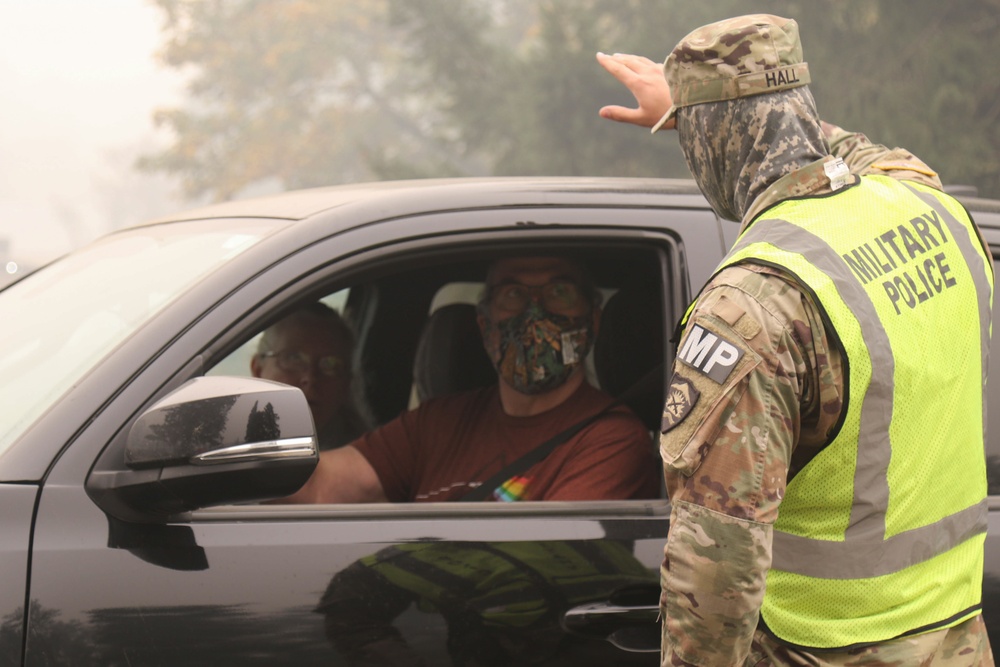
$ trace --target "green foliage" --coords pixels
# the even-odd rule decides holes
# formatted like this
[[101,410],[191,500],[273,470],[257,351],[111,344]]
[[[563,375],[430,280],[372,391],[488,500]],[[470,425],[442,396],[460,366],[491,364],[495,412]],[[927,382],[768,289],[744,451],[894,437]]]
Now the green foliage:
[[[652,137],[639,129],[599,119],[597,109],[608,103],[632,105],[633,99],[595,62],[596,51],[641,53],[661,60],[682,36],[698,25],[747,11],[738,0],[693,3],[676,0],[244,0],[155,0],[165,16],[163,62],[190,72],[190,98],[183,108],[159,111],[157,121],[173,131],[175,142],[162,153],[145,157],[140,166],[181,176],[188,194],[226,199],[261,181],[291,188],[352,181],[461,175],[688,175],[672,132]],[[1000,0],[821,1],[762,0],[753,9],[797,18],[814,80],[812,88],[824,118],[885,144],[906,146],[940,171],[946,183],[975,184],[983,195],[1000,196],[1000,80],[993,72],[991,45],[1000,23]]]
[[[872,140],[890,146],[905,146],[935,168],[946,184],[974,184],[984,196],[1000,197],[1000,78],[995,75],[994,52],[1000,25],[1000,0],[953,0],[945,4],[928,0],[898,2],[883,0],[864,4],[843,0],[835,3],[804,4],[806,9],[800,19],[802,36],[814,81],[812,87],[821,115],[842,126],[866,133]],[[831,5],[840,10],[827,22],[821,8]]]
[[[155,0],[165,14],[163,60],[167,65],[191,71],[190,104],[185,108],[159,111],[155,120],[173,131],[175,143],[161,154],[144,158],[140,166],[181,175],[188,194],[210,193],[216,200],[229,198],[250,184],[271,179],[291,188],[365,178],[364,153],[368,142],[376,146],[391,140],[393,131],[411,120],[399,110],[405,102],[394,97],[406,88],[395,79],[402,73],[395,59],[400,55],[385,47],[393,39],[385,21],[386,4],[377,0],[342,2],[307,0]],[[397,113],[401,122],[392,122]]]

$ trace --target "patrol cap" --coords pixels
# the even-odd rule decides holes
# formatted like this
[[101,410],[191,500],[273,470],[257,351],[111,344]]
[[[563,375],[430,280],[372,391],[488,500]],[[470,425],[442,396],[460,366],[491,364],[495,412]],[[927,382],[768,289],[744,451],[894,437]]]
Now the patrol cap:
[[784,90],[808,84],[810,80],[807,64],[803,61],[797,23],[793,20],[765,14],[754,14],[724,20],[698,28],[682,39],[667,58],[663,65],[664,75],[670,88],[673,105],[650,131],[656,132],[677,113],[678,108],[702,103],[722,101]]

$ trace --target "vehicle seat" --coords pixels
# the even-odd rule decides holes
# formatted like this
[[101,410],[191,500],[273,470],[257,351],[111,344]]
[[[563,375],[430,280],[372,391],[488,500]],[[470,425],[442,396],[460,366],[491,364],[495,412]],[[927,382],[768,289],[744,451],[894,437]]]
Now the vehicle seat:
[[[625,402],[654,433],[660,430],[664,400],[664,327],[661,292],[657,285],[630,284],[623,287],[608,299],[604,307],[599,330],[594,349],[594,363],[596,375],[602,390],[618,398],[644,378],[643,384]],[[661,369],[651,377],[646,376],[656,368]]]
[[484,348],[476,319],[476,306],[465,303],[457,303],[442,307],[431,314],[424,326],[416,350],[413,375],[417,398],[420,403],[433,397],[471,390],[496,383],[497,376]]

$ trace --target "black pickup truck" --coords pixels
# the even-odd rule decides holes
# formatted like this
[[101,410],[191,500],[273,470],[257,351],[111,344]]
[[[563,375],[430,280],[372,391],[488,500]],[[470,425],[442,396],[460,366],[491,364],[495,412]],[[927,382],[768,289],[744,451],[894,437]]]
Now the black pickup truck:
[[[667,499],[586,502],[444,503],[297,506],[260,503],[295,491],[316,464],[312,422],[300,390],[248,377],[249,359],[259,332],[294,305],[320,299],[348,315],[357,328],[356,375],[375,423],[384,423],[414,405],[420,364],[455,365],[455,386],[477,382],[456,345],[418,356],[428,319],[448,305],[476,302],[489,261],[505,253],[572,253],[585,261],[606,299],[602,333],[589,369],[592,382],[617,396],[653,371],[653,381],[630,392],[629,404],[650,428],[651,461],[673,351],[668,333],[738,234],[738,224],[717,219],[692,182],[651,179],[532,178],[422,181],[323,188],[224,204],[117,231],[0,291],[0,553],[0,666],[77,665],[530,665],[657,665],[657,576],[669,518]],[[994,428],[988,446],[991,501],[983,607],[995,644],[1000,641],[1000,432]],[[395,558],[450,565],[457,576],[434,587],[383,576],[380,589],[356,585],[364,564]],[[1000,252],[1000,203],[964,199],[994,253]],[[270,427],[249,428],[269,404]],[[988,412],[1000,415],[1000,392],[993,392]],[[354,589],[370,592],[344,605]]]

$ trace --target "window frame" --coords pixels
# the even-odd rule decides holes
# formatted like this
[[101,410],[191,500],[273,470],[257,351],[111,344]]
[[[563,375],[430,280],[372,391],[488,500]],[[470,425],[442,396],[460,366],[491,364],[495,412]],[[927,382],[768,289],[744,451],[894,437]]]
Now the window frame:
[[[468,228],[457,231],[451,220],[466,218],[459,213],[432,213],[436,227],[450,228],[450,233],[415,235],[412,218],[407,226],[411,235],[388,243],[366,244],[364,228],[345,232],[290,255],[260,275],[261,280],[270,273],[288,276],[277,289],[271,289],[247,303],[247,296],[258,280],[250,281],[232,296],[244,303],[243,312],[198,349],[196,357],[149,397],[134,415],[189,378],[198,375],[234,349],[250,330],[259,329],[290,303],[328,294],[365,276],[385,275],[415,264],[424,265],[440,257],[465,257],[473,249],[505,250],[530,248],[594,248],[606,243],[633,244],[654,248],[660,255],[666,339],[690,295],[689,260],[680,235],[662,225],[664,213],[673,209],[639,209],[614,211],[618,224],[613,227],[592,224],[610,213],[602,209],[566,207],[556,211],[560,224],[530,229],[520,225],[504,228],[487,223],[484,229]],[[328,506],[324,511],[293,506],[265,509],[241,507],[203,509],[178,519],[195,523],[232,512],[268,520],[277,513],[289,519],[348,514],[367,518],[371,505],[350,506]],[[611,516],[660,515],[666,511],[666,499],[651,501],[581,501],[584,510],[544,502],[545,509],[532,508],[528,502],[507,510],[519,514],[550,513],[555,516],[607,511],[608,503],[619,507]],[[115,451],[122,452],[130,418],[110,441],[94,466],[115,465]],[[421,513],[434,517],[444,510],[430,506],[418,511],[396,507],[376,510],[407,518]],[[460,505],[450,504],[446,514],[472,515],[497,510],[482,510],[483,502]],[[476,213],[481,216],[510,219],[510,212],[496,210]],[[665,349],[665,375],[672,363],[671,349]],[[703,220],[705,211],[678,211],[694,214]],[[565,223],[582,217],[581,225]],[[551,218],[554,212],[544,209],[540,212]],[[305,261],[307,255],[314,258],[312,263]],[[400,219],[394,225],[408,222]]]

